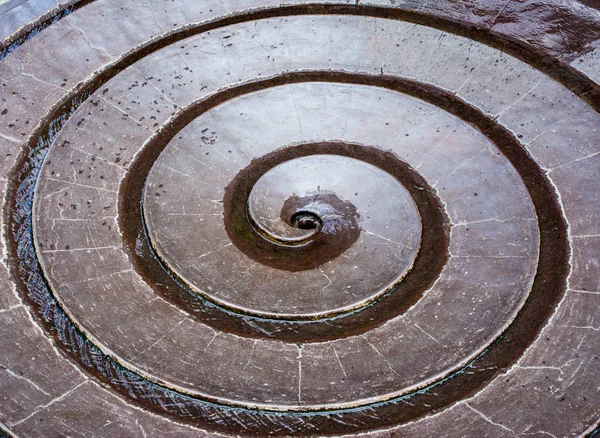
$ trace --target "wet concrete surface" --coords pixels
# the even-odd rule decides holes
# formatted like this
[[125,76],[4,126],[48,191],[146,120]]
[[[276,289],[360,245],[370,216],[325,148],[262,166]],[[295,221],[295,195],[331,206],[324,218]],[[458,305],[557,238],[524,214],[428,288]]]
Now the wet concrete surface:
[[96,0],[75,8],[49,11],[36,21],[3,13],[0,21],[13,35],[5,39],[0,66],[0,186],[3,204],[0,275],[0,429],[16,436],[218,436],[223,435],[488,436],[584,436],[593,434],[600,420],[598,390],[599,203],[600,13],[592,2],[489,1],[485,2],[335,1],[320,5],[248,2],[214,3],[146,1],[143,5]]

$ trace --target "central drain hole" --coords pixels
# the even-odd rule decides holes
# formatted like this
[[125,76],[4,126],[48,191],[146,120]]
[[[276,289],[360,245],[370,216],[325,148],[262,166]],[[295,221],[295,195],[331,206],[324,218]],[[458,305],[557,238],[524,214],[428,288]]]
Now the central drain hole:
[[315,214],[311,212],[302,211],[294,214],[291,219],[291,224],[295,227],[300,229],[307,230],[320,229],[322,225],[321,219]]

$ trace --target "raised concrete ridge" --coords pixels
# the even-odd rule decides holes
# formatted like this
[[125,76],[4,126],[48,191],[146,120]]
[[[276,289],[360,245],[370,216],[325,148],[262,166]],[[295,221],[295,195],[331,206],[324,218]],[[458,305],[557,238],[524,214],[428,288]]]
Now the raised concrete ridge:
[[589,1],[489,0],[482,2],[372,0],[281,3],[269,0],[33,2],[0,1],[0,199],[0,435],[23,437],[74,436],[89,437],[306,436],[447,437],[593,436],[600,426],[600,262],[600,11]]

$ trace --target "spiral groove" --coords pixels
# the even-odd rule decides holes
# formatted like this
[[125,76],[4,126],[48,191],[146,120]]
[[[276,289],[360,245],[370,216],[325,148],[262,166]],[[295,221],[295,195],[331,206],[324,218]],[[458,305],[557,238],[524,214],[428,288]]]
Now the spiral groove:
[[[85,14],[103,10],[104,0],[97,0],[77,10],[6,57],[0,67],[9,102],[27,101],[16,117],[10,104],[3,113],[12,122],[0,125],[0,138],[16,144],[18,130],[28,139],[0,184],[8,196],[3,221],[11,288],[0,301],[0,317],[22,318],[26,308],[45,343],[52,338],[58,367],[47,366],[57,386],[37,386],[45,401],[18,420],[0,410],[8,430],[35,437],[31,422],[44,412],[61,419],[58,407],[92,394],[102,412],[143,408],[134,417],[165,435],[222,434],[327,435],[371,433],[422,436],[426,433],[475,436],[521,430],[520,422],[499,407],[506,404],[523,413],[537,433],[566,434],[562,424],[541,425],[535,418],[575,393],[587,399],[562,409],[571,416],[572,433],[588,433],[594,426],[593,364],[599,349],[590,332],[596,330],[593,262],[597,251],[597,142],[594,134],[600,123],[594,96],[597,84],[569,66],[543,67],[545,58],[502,52],[493,40],[450,19],[428,22],[427,15],[368,5],[310,5],[228,10],[220,18],[180,21],[166,34],[123,37],[110,44],[82,21]],[[74,33],[85,35],[82,56],[91,67],[42,67],[27,51]],[[49,92],[31,110],[22,83],[32,79]],[[550,396],[535,405],[532,400],[551,377]],[[17,86],[5,81],[13,73]]]

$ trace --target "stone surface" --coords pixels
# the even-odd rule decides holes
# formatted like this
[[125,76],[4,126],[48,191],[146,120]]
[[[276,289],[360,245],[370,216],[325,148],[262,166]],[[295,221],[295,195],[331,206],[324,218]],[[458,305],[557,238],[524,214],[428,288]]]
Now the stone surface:
[[[16,436],[230,436],[247,433],[260,435],[473,436],[587,436],[599,426],[597,298],[600,290],[598,224],[600,94],[597,49],[600,38],[600,13],[586,3],[530,0],[486,2],[332,1],[317,5],[253,1],[208,2],[147,0],[141,3],[96,0],[65,15],[52,4],[10,1],[0,5],[0,28],[21,42],[4,50],[0,68],[0,185],[2,208],[0,250],[0,429]],[[57,18],[47,29],[24,24],[41,16]]]
[[3,19],[0,25],[0,40],[7,38],[21,27],[37,19],[48,11],[54,8],[57,4],[56,0],[31,1],[25,0],[8,0],[0,3],[0,13]]
[[[409,194],[399,183],[376,167],[354,159],[332,156],[309,156],[286,162],[264,174],[254,187],[248,207],[255,224],[275,239],[302,245],[302,236],[285,234],[297,229],[280,218],[281,207],[292,197],[311,198],[306,205],[295,207],[300,211],[315,211],[320,214],[325,227],[320,232],[333,234],[345,225],[343,218],[328,228],[327,222],[343,215],[346,205],[356,209],[354,215],[360,223],[347,225],[361,228],[362,237],[354,243],[357,249],[344,251],[345,257],[330,261],[320,270],[308,264],[305,272],[295,271],[283,276],[277,268],[263,268],[261,262],[250,266],[247,257],[231,244],[222,226],[223,211],[201,213],[214,210],[205,206],[223,198],[223,182],[232,175],[221,171],[213,180],[207,168],[220,169],[200,148],[201,167],[186,175],[191,181],[180,180],[181,158],[188,162],[196,156],[199,145],[193,142],[185,149],[175,146],[177,152],[165,151],[167,158],[158,161],[148,180],[146,189],[147,223],[153,244],[167,265],[173,260],[173,268],[192,288],[229,307],[234,307],[246,312],[277,317],[284,315],[313,317],[322,314],[333,314],[359,308],[375,300],[401,279],[412,265],[419,247],[421,227],[417,209]],[[321,212],[315,198],[321,195],[327,203],[327,194],[335,194],[343,204],[331,213],[329,207]],[[238,150],[233,143],[228,143],[237,153],[248,156],[246,163],[239,159],[240,165],[249,164],[252,155]],[[374,262],[373,254],[382,254],[389,262]],[[374,183],[371,187],[364,187],[363,177]],[[334,168],[339,169],[343,176],[328,173]],[[180,208],[186,205],[193,210],[186,212]],[[216,193],[203,187],[220,188]],[[303,185],[295,183],[297,179],[307,182]],[[383,191],[388,194],[385,199],[380,196]]]
[[[222,225],[224,186],[254,159],[277,147],[333,138],[350,143],[370,144],[369,127],[385,126],[385,115],[411,113],[411,125],[435,112],[435,108],[417,100],[373,88],[311,83],[284,87],[237,98],[198,117],[169,144],[150,172],[145,191],[144,206],[150,241],[164,261],[197,292],[244,313],[275,313],[275,317],[313,316],[310,312],[347,312],[340,304],[359,308],[386,291],[398,281],[412,263],[420,234],[409,234],[409,241],[402,237],[404,230],[421,227],[415,208],[403,187],[385,186],[396,181],[367,167],[353,167],[342,159],[336,166],[315,155],[309,173],[296,175],[305,183],[272,184],[273,190],[284,189],[284,198],[268,194],[278,211],[290,195],[304,196],[319,189],[327,190],[352,203],[360,214],[361,238],[341,256],[315,269],[286,273],[249,260],[230,240]],[[451,236],[450,257],[436,284],[407,315],[372,334],[378,341],[389,336],[395,341],[374,346],[368,333],[365,341],[351,340],[362,363],[380,360],[372,348],[389,357],[390,369],[376,380],[369,374],[355,379],[350,394],[359,399],[406,391],[475,357],[511,321],[526,296],[533,277],[538,242],[532,205],[509,161],[502,160],[487,139],[465,124],[459,126],[452,116],[437,111],[438,126],[454,126],[453,158],[441,166],[437,153],[415,155],[406,161],[437,187],[451,221],[464,227],[476,223],[465,233]],[[90,167],[81,153],[62,147],[49,152],[39,178],[35,226],[41,262],[60,302],[89,334],[125,360],[145,362],[136,366],[159,379],[168,370],[168,384],[203,393],[214,386],[218,396],[239,394],[239,383],[228,376],[240,373],[237,361],[208,375],[196,373],[197,361],[173,364],[174,355],[165,355],[161,344],[176,343],[181,351],[204,351],[203,356],[222,355],[218,348],[206,350],[206,328],[176,328],[181,319],[176,310],[155,303],[149,307],[145,298],[153,292],[130,269],[129,260],[120,252],[120,232],[106,221],[113,216],[117,198],[116,188],[105,184],[116,183],[125,175],[119,166]],[[303,382],[310,382],[301,403],[345,403],[342,386],[331,392],[332,377],[321,370],[331,361],[330,349],[306,347],[300,363],[293,348],[286,359],[284,346],[260,347],[277,355],[264,357],[264,363],[273,364],[277,357],[283,358],[288,375],[306,360],[312,366],[303,368]],[[320,125],[328,111],[347,95],[353,95],[361,106],[347,110],[361,116],[348,118],[340,134]],[[320,96],[324,104],[300,109],[289,105],[263,122],[249,111],[258,104],[270,109],[290,95],[302,102],[312,102]],[[376,145],[403,158],[415,145],[406,145],[390,136],[387,141],[379,137]],[[255,401],[289,403],[289,394],[280,386],[260,387],[269,399]],[[495,241],[483,235],[482,221],[490,221],[499,235]],[[254,367],[251,382],[262,381],[263,366]],[[406,201],[411,208],[407,226],[400,222]],[[230,340],[226,344],[247,350],[241,346],[253,340]],[[521,219],[522,228],[516,236],[510,222]],[[511,254],[511,242],[519,242],[522,254]],[[439,344],[436,361],[431,359],[431,342]],[[397,121],[391,129],[404,132],[407,122]],[[496,187],[511,186],[511,191],[503,196]],[[411,249],[409,261],[402,258],[403,248]],[[289,129],[284,121],[297,121],[298,127]],[[395,207],[394,196],[398,191],[403,201]],[[95,218],[102,209],[104,228]],[[466,330],[473,325],[482,327],[469,335]],[[398,339],[392,334],[406,332],[407,339]],[[62,233],[56,224],[71,223]],[[81,170],[70,174],[71,162]],[[329,169],[347,170],[328,176]],[[66,126],[61,135],[69,137],[70,127]],[[235,115],[247,113],[242,124]],[[377,117],[374,106],[384,109]],[[155,321],[150,327],[140,321]],[[280,399],[270,392],[284,393]],[[461,167],[461,179],[454,170]],[[253,139],[247,147],[244,139]],[[260,190],[260,180],[253,189]]]

